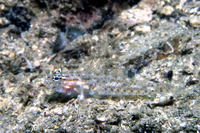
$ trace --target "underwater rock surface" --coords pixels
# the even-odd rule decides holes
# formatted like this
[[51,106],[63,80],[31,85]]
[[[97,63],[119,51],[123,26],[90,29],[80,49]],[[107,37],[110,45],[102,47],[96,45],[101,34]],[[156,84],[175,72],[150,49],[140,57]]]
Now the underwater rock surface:
[[[129,0],[125,1],[119,0],[114,0],[97,2],[90,0],[25,0],[21,1],[13,0],[0,0],[0,7],[1,12],[0,19],[0,89],[0,132],[200,132],[200,56],[200,32],[198,19],[200,2],[194,0],[192,1],[146,0],[135,1]],[[55,69],[60,70],[65,73],[53,73]]]

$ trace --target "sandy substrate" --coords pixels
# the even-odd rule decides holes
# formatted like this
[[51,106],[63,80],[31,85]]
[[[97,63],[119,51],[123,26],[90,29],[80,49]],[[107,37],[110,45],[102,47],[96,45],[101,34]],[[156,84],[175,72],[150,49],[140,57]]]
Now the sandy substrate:
[[[100,29],[95,29],[97,21],[104,20],[98,7],[92,14],[91,23],[81,23],[75,26],[68,26],[68,31],[64,31],[54,24],[62,21],[58,16],[64,16],[69,17],[69,14],[60,14],[65,7],[75,11],[77,5],[80,6],[81,0],[79,4],[68,1],[55,8],[53,5],[54,1],[46,2],[47,7],[41,9],[34,1],[25,0],[22,2],[12,0],[8,1],[0,0],[1,15],[0,22],[0,43],[0,132],[90,132],[134,132],[138,133],[147,132],[200,132],[200,126],[200,48],[200,11],[199,13],[200,2],[196,1],[187,1],[177,0],[173,2],[169,2],[169,0],[143,0],[132,6],[119,7],[115,2],[111,7],[114,14],[112,18],[104,23]],[[156,93],[149,93],[141,96],[139,95],[127,96],[122,92],[120,96],[114,97],[112,91],[107,93],[109,96],[99,98],[95,97],[90,97],[80,101],[76,96],[73,98],[69,95],[57,93],[57,87],[52,88],[45,82],[55,69],[61,69],[64,71],[80,71],[105,76],[98,79],[100,83],[101,78],[115,77],[117,76],[134,81],[140,81],[136,85],[148,88],[147,83],[155,84],[154,88]],[[21,20],[19,24],[13,22],[8,16],[9,12],[5,13],[6,9],[13,13],[15,17]],[[70,19],[67,24],[72,24],[69,22],[79,23],[79,20],[73,21]],[[76,39],[73,34],[81,34]],[[80,19],[77,12],[75,19]],[[123,83],[123,79],[116,82]],[[93,17],[98,14],[99,16]]]

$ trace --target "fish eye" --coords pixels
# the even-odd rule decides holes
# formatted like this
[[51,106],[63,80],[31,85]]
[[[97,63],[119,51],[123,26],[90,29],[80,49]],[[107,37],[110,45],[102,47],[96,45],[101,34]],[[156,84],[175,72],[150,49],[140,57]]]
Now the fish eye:
[[61,77],[55,76],[54,75],[53,80],[57,80],[61,79]]
[[62,78],[61,70],[55,70],[53,73],[53,78],[51,79],[55,80],[58,80]]

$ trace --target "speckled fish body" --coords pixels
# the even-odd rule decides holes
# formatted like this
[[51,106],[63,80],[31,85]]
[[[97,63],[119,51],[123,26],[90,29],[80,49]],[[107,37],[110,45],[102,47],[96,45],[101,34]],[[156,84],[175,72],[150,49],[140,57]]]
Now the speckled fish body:
[[48,77],[46,81],[47,81],[49,87],[53,88],[58,92],[63,93],[69,95],[78,95],[82,93],[85,95],[94,97],[115,96],[113,97],[134,96],[143,96],[152,97],[158,94],[162,94],[163,92],[168,90],[169,87],[166,85],[145,80],[145,81],[138,80],[116,76],[107,75],[101,74],[97,74],[89,72],[71,71],[59,72],[57,71]]

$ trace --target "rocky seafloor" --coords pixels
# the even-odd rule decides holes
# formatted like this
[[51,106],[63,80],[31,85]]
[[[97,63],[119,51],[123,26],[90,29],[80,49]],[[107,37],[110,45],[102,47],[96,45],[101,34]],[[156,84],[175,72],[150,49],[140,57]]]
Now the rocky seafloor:
[[[0,0],[0,81],[0,132],[65,132],[69,133],[78,132],[122,132],[150,133],[157,132],[200,132],[200,16],[200,2],[196,0],[126,0],[95,1],[89,0],[17,0]],[[107,76],[112,75],[116,75],[134,80],[135,79],[145,82],[152,82],[161,84],[163,87],[170,86],[167,90],[154,96],[151,93],[146,96],[136,96],[133,98],[121,97],[87,98],[80,102],[77,98],[69,98],[68,96],[55,93],[56,90],[48,86],[45,81],[48,76],[56,69],[61,69],[64,71],[72,71],[77,70],[86,72],[90,72]]]

